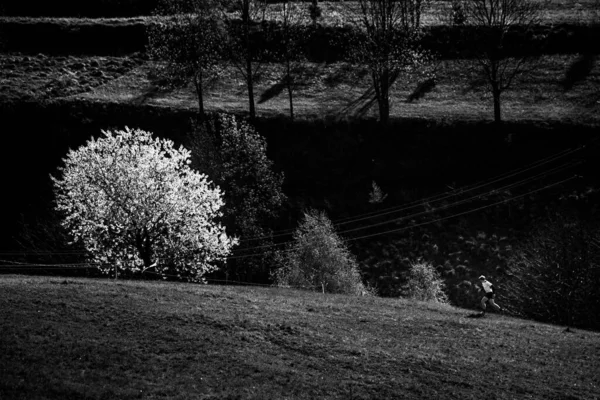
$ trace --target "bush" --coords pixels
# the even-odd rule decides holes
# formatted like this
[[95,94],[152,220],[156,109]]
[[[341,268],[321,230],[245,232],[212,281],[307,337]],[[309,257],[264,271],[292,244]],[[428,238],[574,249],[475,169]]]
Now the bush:
[[597,245],[600,234],[597,222],[558,213],[537,226],[527,239],[516,250],[507,272],[509,277],[506,285],[507,308],[515,314],[547,322],[557,323],[573,326],[599,329],[600,325],[600,290],[597,283],[600,279],[600,250]]
[[413,263],[409,271],[407,282],[404,289],[405,296],[415,300],[447,303],[447,296],[444,290],[445,288],[445,284],[437,271],[431,264],[423,262]]
[[341,238],[337,235],[331,222],[325,213],[313,210],[304,213],[304,219],[294,233],[294,241],[284,258],[284,266],[276,271],[274,275],[274,281],[279,286],[288,286],[319,290],[323,292],[362,295],[371,293],[371,290],[366,288],[362,281],[357,262]]

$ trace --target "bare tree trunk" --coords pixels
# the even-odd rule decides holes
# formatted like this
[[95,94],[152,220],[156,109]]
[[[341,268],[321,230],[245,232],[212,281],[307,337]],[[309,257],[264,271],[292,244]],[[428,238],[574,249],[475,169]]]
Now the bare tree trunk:
[[194,80],[198,102],[198,106],[199,110],[198,114],[200,119],[203,120],[205,115],[204,105],[203,98],[203,89],[202,76],[200,71],[195,77]]
[[[253,84],[253,78],[252,63],[249,53],[246,60],[246,70],[247,86],[249,101],[249,107],[250,119],[254,119],[256,114],[255,109],[254,95]],[[250,50],[248,47],[248,51]]]
[[292,85],[291,70],[290,63],[288,60],[287,64],[286,83],[286,84],[288,91],[289,102],[290,108],[290,117],[293,122],[294,119],[293,98],[293,90]]
[[498,124],[502,122],[501,111],[501,106],[500,97],[501,93],[496,84],[493,89],[493,93],[494,113],[494,122]]
[[373,85],[374,88],[379,110],[380,123],[385,127],[389,121],[390,106],[389,105],[389,71],[385,70],[380,74],[374,72],[372,73]]
[[389,94],[390,84],[389,79],[390,81],[390,76],[389,69],[385,68],[381,81],[382,85],[381,90],[381,95],[382,99],[380,107],[380,121],[385,128],[388,125],[390,110]]
[[242,7],[242,19],[244,32],[246,64],[245,67],[245,71],[249,103],[249,111],[251,120],[255,118],[255,105],[254,101],[253,78],[252,61],[250,37],[250,0],[243,0]]

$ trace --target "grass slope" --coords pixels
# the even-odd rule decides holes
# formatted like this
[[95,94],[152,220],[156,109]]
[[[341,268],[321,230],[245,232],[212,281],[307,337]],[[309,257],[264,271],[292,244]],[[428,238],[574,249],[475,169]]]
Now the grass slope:
[[[0,101],[42,100],[83,101],[149,105],[192,110],[197,110],[197,101],[192,87],[170,91],[159,90],[147,77],[151,65],[140,58],[98,57],[73,57],[25,56],[17,54],[0,54]],[[563,84],[569,68],[578,56],[556,55],[543,57],[532,75],[503,95],[503,119],[510,121],[558,122],[585,125],[597,125],[600,121],[600,63],[592,61],[588,71],[567,87]],[[415,101],[407,101],[423,78],[409,75],[396,82],[391,93],[391,117],[396,118],[415,118],[439,121],[488,121],[493,119],[492,102],[488,90],[468,68],[469,64],[462,61],[442,61],[437,65],[436,84]],[[329,64],[307,64],[304,69],[302,83],[295,91],[294,104],[296,117],[300,119],[347,118],[377,118],[377,108],[367,70],[345,63]],[[208,110],[247,114],[248,104],[245,84],[232,66],[226,66],[221,80],[205,91],[205,105]],[[267,65],[255,86],[257,114],[261,117],[287,116],[289,105],[286,92],[281,85],[281,73],[276,65]]]
[[398,299],[366,298],[326,295],[273,288],[240,288],[156,282],[138,282],[10,276],[0,277],[0,399],[114,399],[155,398],[194,399],[344,399],[491,398],[600,399],[600,334],[583,331],[565,333],[564,328],[496,315],[470,319],[468,311],[445,306],[416,303]]

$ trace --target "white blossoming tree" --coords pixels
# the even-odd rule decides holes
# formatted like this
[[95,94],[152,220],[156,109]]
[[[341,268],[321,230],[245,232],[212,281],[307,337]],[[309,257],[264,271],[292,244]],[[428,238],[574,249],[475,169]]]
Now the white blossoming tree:
[[115,270],[115,279],[120,271],[139,272],[152,268],[159,274],[172,274],[192,280],[201,280],[202,275],[217,268],[216,264],[225,259],[238,240],[226,235],[225,228],[214,220],[222,215],[220,210],[224,204],[220,190],[207,180],[206,176],[190,169],[190,152],[182,147],[177,149],[171,140],[154,138],[150,132],[125,128],[124,131],[103,131],[103,137],[92,139],[79,149],[69,151],[61,169],[62,178],[52,177],[56,199],[56,208],[64,216],[63,223],[75,241],[82,243],[105,274]]

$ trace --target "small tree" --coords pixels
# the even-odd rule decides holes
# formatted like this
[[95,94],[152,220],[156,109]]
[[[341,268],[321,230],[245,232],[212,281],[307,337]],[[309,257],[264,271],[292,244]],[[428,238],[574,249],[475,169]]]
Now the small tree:
[[248,95],[250,119],[254,119],[256,116],[254,93],[254,83],[259,76],[264,65],[264,48],[258,45],[256,38],[256,34],[265,28],[265,12],[266,2],[262,2],[258,0],[240,0],[239,19],[228,19],[227,24],[226,46],[228,57],[236,69],[245,81]]
[[516,28],[524,31],[525,35],[520,35],[519,43],[526,43],[534,28],[539,22],[539,11],[541,3],[528,0],[464,0],[462,7],[465,24],[476,27],[476,46],[472,49],[474,66],[483,76],[493,97],[494,119],[496,123],[500,123],[502,119],[501,112],[501,94],[510,88],[518,77],[531,69],[532,63],[538,59],[532,49],[521,49],[517,52],[514,44],[509,45],[509,33]]
[[306,31],[303,26],[304,14],[304,10],[298,2],[294,0],[285,0],[280,6],[280,10],[277,15],[281,21],[280,28],[280,39],[276,57],[281,66],[281,71],[282,81],[287,90],[290,109],[290,118],[294,120],[293,94],[298,82],[296,81],[297,71],[303,67],[306,61],[302,47],[303,35]]
[[367,67],[370,72],[376,100],[378,104],[380,121],[383,125],[387,125],[390,112],[390,89],[402,71],[416,70],[424,65],[430,58],[428,54],[419,48],[418,43],[421,32],[420,20],[422,5],[421,0],[358,0],[359,8],[358,17],[353,21],[358,33],[353,39],[351,50],[351,57],[358,63]]
[[514,313],[536,319],[573,326],[599,327],[600,304],[597,300],[600,294],[597,283],[600,276],[600,246],[598,246],[600,236],[598,228],[577,218],[556,214],[538,226],[524,243],[518,247],[507,271],[509,277],[505,285],[508,305]]
[[304,213],[304,217],[294,234],[294,242],[288,250],[285,259],[285,266],[275,272],[275,282],[279,285],[301,287],[320,290],[324,292],[362,295],[367,292],[363,283],[358,267],[357,261],[341,238],[337,235],[329,218],[322,212],[312,210]]
[[[192,151],[192,167],[209,176],[224,190],[224,198],[228,206],[223,209],[223,219],[228,231],[240,238],[240,242],[234,253],[234,258],[228,262],[225,272],[227,276],[234,275],[236,279],[253,280],[253,275],[257,275],[260,280],[268,278],[268,270],[271,265],[271,255],[268,250],[271,243],[272,226],[277,217],[286,198],[282,191],[284,177],[283,173],[276,172],[273,163],[267,156],[267,144],[265,139],[250,125],[232,115],[220,114],[214,118],[201,125],[197,125],[188,138],[189,146]],[[244,256],[237,260],[235,256]],[[252,251],[256,246],[260,249]]]
[[445,291],[445,284],[437,271],[431,264],[423,262],[413,263],[410,268],[406,285],[405,286],[405,295],[410,298],[422,301],[427,301],[445,303],[448,301]]
[[227,237],[224,228],[214,220],[220,217],[223,203],[220,189],[212,187],[206,176],[194,171],[189,166],[191,153],[183,148],[176,149],[170,140],[154,138],[149,132],[127,128],[123,131],[103,131],[103,137],[91,140],[77,150],[71,150],[64,160],[65,166],[60,169],[62,178],[52,178],[56,197],[56,208],[64,217],[63,223],[75,241],[81,243],[105,273],[114,267],[116,278],[120,269],[138,273],[154,266],[158,273],[170,272],[196,280],[201,278],[203,274],[216,268],[216,263],[224,260],[237,240]]
[[172,87],[185,86],[191,81],[194,85],[197,98],[200,118],[204,117],[205,112],[204,101],[205,86],[215,80],[219,76],[223,55],[223,28],[218,10],[218,3],[213,1],[189,0],[163,0],[157,9],[154,23],[148,28],[149,56],[156,62],[154,72],[162,81],[165,86]]

